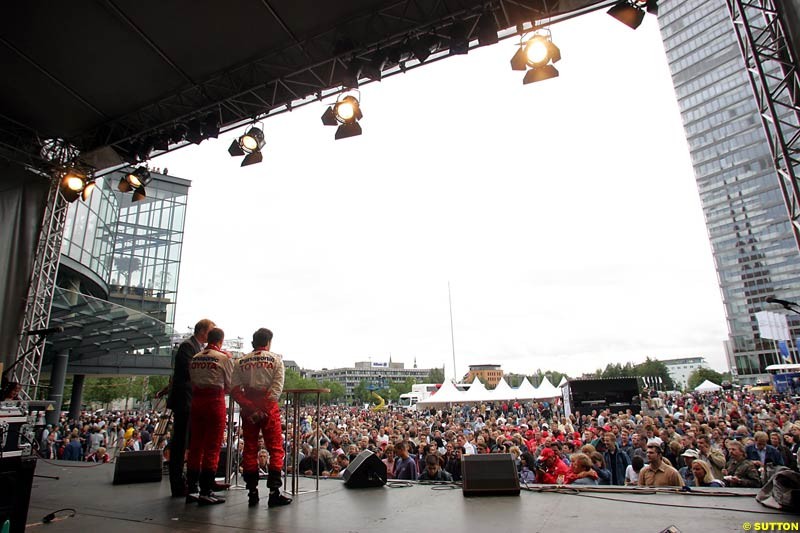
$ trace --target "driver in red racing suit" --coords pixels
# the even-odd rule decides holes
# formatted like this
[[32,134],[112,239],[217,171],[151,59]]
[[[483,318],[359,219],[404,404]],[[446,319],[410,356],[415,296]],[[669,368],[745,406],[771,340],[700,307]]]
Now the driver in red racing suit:
[[253,335],[252,343],[254,351],[237,360],[233,371],[231,395],[241,406],[244,443],[242,463],[243,475],[248,491],[248,505],[253,506],[258,505],[258,464],[257,460],[259,433],[263,436],[264,442],[269,454],[267,486],[270,490],[268,507],[287,505],[293,501],[280,493],[281,481],[281,473],[285,453],[283,448],[280,413],[278,401],[284,385],[284,365],[281,355],[270,352],[272,332],[265,328],[260,328]]
[[[189,365],[189,371],[192,385],[191,432],[187,468],[187,502],[196,501],[201,505],[207,505],[225,503],[224,499],[217,496],[212,492],[219,460],[220,452],[226,421],[226,412],[225,393],[230,389],[233,364],[230,355],[220,349],[224,338],[224,331],[215,327],[208,332],[207,347],[192,358]],[[199,480],[199,495],[194,493]]]

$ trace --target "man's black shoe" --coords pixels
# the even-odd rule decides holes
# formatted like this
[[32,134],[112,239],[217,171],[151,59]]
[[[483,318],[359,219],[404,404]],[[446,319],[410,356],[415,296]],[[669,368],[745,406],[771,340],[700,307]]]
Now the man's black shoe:
[[287,497],[276,491],[270,493],[268,501],[268,507],[272,507],[283,506],[288,505],[292,503],[292,499]]
[[225,503],[226,499],[213,495],[215,494],[205,495],[201,494],[198,498],[198,504],[201,506],[221,504]]
[[250,490],[248,493],[248,506],[251,507],[257,506],[259,502],[259,497],[258,490],[256,489],[254,490]]
[[195,503],[198,502],[199,498],[199,493],[188,493],[190,494],[186,494],[186,498],[185,500],[187,504],[191,503]]

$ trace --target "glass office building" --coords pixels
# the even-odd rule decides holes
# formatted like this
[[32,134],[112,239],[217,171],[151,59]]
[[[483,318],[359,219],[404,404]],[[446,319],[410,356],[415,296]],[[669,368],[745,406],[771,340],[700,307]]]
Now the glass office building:
[[[777,307],[764,301],[771,296],[794,301],[800,300],[800,259],[769,148],[745,69],[725,0],[664,0],[659,3],[658,19],[688,141],[726,313],[729,336],[724,345],[731,369],[742,383],[752,383],[764,375],[766,365],[780,362],[774,341],[760,338],[755,312]],[[794,340],[800,333],[800,323],[790,315],[789,322]]]

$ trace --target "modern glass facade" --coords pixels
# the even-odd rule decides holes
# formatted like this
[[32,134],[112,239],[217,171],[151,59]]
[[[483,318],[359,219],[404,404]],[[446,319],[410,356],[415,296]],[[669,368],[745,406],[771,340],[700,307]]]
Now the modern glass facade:
[[[658,19],[688,141],[726,313],[729,335],[725,347],[731,369],[745,383],[755,381],[768,364],[779,362],[774,341],[760,338],[754,313],[776,307],[764,301],[771,296],[796,301],[800,298],[800,256],[795,243],[770,152],[726,5],[725,0],[663,0],[659,5]],[[800,324],[790,315],[791,335],[795,340],[800,332]]]
[[120,205],[109,285],[111,301],[146,313],[173,327],[178,282],[189,181],[160,174],[152,174],[154,180],[147,184],[147,198],[134,204],[131,200],[133,195],[117,193]]
[[92,194],[88,203],[77,201],[70,206],[62,246],[62,265],[59,276],[59,286],[85,294],[106,299],[113,303],[145,313],[173,327],[189,181],[167,175],[152,173],[153,180],[146,186],[147,198],[133,204],[131,194],[120,193],[116,187],[123,173],[116,172],[99,179],[97,188]]

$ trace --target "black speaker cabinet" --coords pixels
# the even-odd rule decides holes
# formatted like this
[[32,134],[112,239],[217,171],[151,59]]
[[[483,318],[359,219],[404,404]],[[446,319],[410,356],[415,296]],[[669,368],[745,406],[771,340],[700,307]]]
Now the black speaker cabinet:
[[385,485],[387,481],[387,472],[386,465],[372,452],[368,450],[364,450],[351,462],[342,474],[346,485],[351,488],[379,487]]
[[148,482],[160,482],[162,478],[162,467],[163,459],[161,450],[146,450],[144,451],[130,451],[120,453],[117,458],[114,472],[113,485]]
[[0,526],[10,519],[10,533],[25,533],[33,477],[36,465],[36,457],[14,457],[0,459]]
[[464,496],[499,495],[519,495],[520,487],[515,463],[511,454],[482,454],[478,455],[463,455],[462,460],[462,487]]

